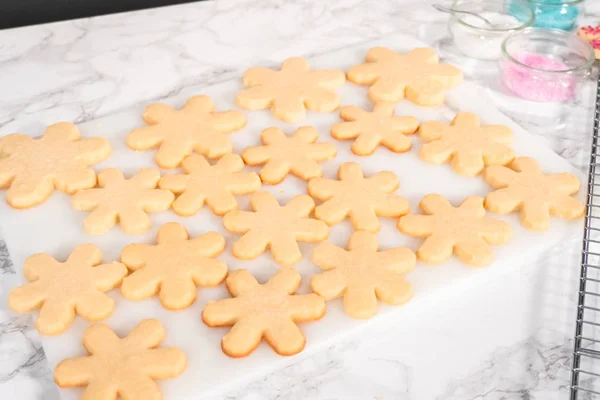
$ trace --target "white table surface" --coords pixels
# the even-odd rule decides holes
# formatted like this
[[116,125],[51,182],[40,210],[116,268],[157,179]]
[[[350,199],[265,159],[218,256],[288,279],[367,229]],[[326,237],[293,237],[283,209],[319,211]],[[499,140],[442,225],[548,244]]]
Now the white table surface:
[[[201,86],[235,76],[248,67],[282,60],[287,56],[316,54],[397,31],[409,32],[437,48],[441,46],[443,58],[459,64],[468,62],[447,47],[446,16],[433,11],[430,0],[250,0],[203,2],[94,18],[0,31],[0,131],[4,133],[32,129],[62,120],[82,122],[137,104],[143,104],[178,93],[183,88]],[[518,274],[509,275],[485,287],[474,288],[452,304],[452,309],[440,306],[414,325],[351,340],[310,358],[300,358],[297,363],[228,394],[227,400],[305,399],[309,400],[362,399],[422,400],[435,399],[565,399],[569,382],[579,244],[575,237]],[[6,310],[6,292],[18,281],[0,238],[0,399],[58,399],[58,394],[30,318]],[[557,153],[585,172],[591,127],[591,100],[593,89],[591,82],[580,94],[563,127],[543,119],[514,112],[506,113],[531,132],[540,135]],[[402,329],[421,331],[422,357],[406,356],[411,343],[403,342]],[[600,22],[600,2],[588,1],[585,23]]]

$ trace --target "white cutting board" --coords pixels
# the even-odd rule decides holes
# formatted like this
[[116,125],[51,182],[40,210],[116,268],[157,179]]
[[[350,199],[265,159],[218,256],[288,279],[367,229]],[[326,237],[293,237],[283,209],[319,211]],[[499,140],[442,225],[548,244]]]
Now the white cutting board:
[[[540,254],[566,236],[575,237],[581,233],[581,223],[554,219],[550,230],[544,233],[536,233],[520,227],[517,215],[498,217],[511,222],[515,238],[504,246],[494,246],[496,261],[489,267],[478,269],[464,266],[454,258],[439,267],[421,263],[406,277],[414,286],[415,296],[407,305],[396,307],[382,305],[378,315],[367,322],[352,320],[344,314],[340,299],[329,302],[326,316],[319,322],[300,324],[308,342],[305,349],[298,357],[280,357],[263,343],[250,357],[233,360],[222,353],[219,343],[227,328],[209,328],[202,323],[200,316],[202,308],[209,300],[229,297],[225,287],[198,290],[198,298],[190,308],[175,312],[162,308],[157,298],[139,302],[126,301],[116,289],[109,294],[117,303],[115,312],[106,322],[121,335],[127,334],[142,318],[157,318],[164,323],[168,335],[163,345],[180,347],[188,356],[188,368],[179,378],[159,382],[165,399],[196,399],[231,391],[235,386],[281,368],[301,357],[320,351],[347,336],[400,325],[405,329],[391,331],[402,341],[411,337],[410,320],[426,312],[430,305],[450,304],[454,295],[466,296],[470,286],[481,284],[499,274],[525,267],[525,260]],[[247,268],[262,282],[278,270],[269,252],[253,261],[242,261],[231,256],[231,245],[238,237],[225,231],[220,217],[214,216],[206,207],[194,217],[182,218],[171,212],[152,214],[153,230],[138,237],[125,236],[117,227],[101,237],[84,234],[82,223],[87,214],[72,209],[69,196],[56,192],[44,205],[25,211],[14,210],[5,203],[4,192],[0,192],[0,236],[5,239],[17,272],[21,277],[23,260],[34,253],[45,252],[63,261],[75,245],[87,242],[97,244],[104,253],[104,261],[118,260],[121,249],[130,242],[153,243],[159,225],[169,221],[182,222],[193,236],[213,229],[221,233],[227,238],[227,248],[220,257],[232,269]],[[440,193],[456,204],[469,195],[484,195],[490,190],[481,177],[467,178],[455,174],[448,165],[438,166],[424,163],[417,157],[422,141],[415,135],[412,139],[414,146],[409,153],[397,155],[381,147],[370,157],[357,157],[350,152],[351,142],[334,141],[329,134],[330,127],[339,120],[338,113],[322,114],[310,112],[303,124],[315,126],[321,135],[319,140],[335,142],[338,152],[338,157],[323,164],[325,178],[336,177],[338,166],[345,161],[359,162],[367,175],[383,170],[391,170],[398,176],[401,186],[397,193],[409,199],[412,212],[417,212],[420,199],[428,193]],[[466,82],[448,95],[448,107],[423,108],[404,101],[396,106],[397,115],[412,115],[423,121],[431,119],[450,121],[456,110],[476,112],[486,124],[506,124],[515,131],[515,154],[535,157],[546,172],[578,172],[536,138],[494,109],[484,97],[480,88]],[[79,125],[84,136],[103,136],[110,139],[114,154],[95,169],[116,167],[131,175],[142,167],[155,167],[154,151],[135,153],[125,146],[125,137],[131,129],[144,125],[141,119],[142,106]],[[336,68],[346,70],[352,65],[363,62],[367,49],[377,45],[404,51],[424,45],[415,39],[402,35],[393,36],[309,59],[313,68]],[[81,345],[81,334],[90,323],[78,317],[69,330],[60,336],[43,338],[43,344],[51,369],[62,359],[86,354]],[[261,130],[275,124],[291,135],[297,126],[275,120],[268,112],[244,112],[249,120],[246,128],[230,135],[237,153],[248,146],[259,144]],[[235,79],[164,101],[180,108],[191,94],[206,94],[213,98],[219,110],[233,109],[236,93],[242,88],[241,79]],[[397,220],[382,218],[382,228],[378,235],[381,249],[403,246],[416,250],[422,240],[402,235],[395,227]],[[295,195],[306,193],[306,182],[289,176],[281,185],[263,186],[284,203]],[[339,91],[343,105],[356,105],[370,109],[366,88],[348,83]],[[309,261],[314,244],[301,244],[304,259],[295,266],[302,275],[304,282],[298,293],[309,293],[308,280],[320,270]],[[353,230],[347,221],[331,228],[329,241],[344,247]],[[62,399],[77,399],[81,393],[80,389],[62,389]],[[241,209],[247,209],[249,196],[239,197]],[[25,132],[37,136],[40,132]]]

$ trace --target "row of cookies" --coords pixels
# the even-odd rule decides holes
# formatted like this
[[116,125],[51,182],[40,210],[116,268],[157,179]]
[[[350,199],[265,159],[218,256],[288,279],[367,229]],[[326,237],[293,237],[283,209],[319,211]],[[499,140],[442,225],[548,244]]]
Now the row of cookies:
[[[155,245],[134,243],[126,246],[121,253],[121,262],[102,264],[102,254],[96,245],[83,244],[76,247],[65,262],[60,262],[44,253],[29,257],[24,264],[24,272],[30,283],[11,290],[8,297],[9,307],[19,313],[41,309],[34,326],[45,335],[57,335],[69,328],[76,314],[93,321],[107,318],[114,310],[115,302],[104,293],[118,286],[123,297],[132,300],[142,300],[158,295],[161,303],[166,309],[179,310],[190,306],[196,298],[197,287],[211,287],[219,285],[227,278],[226,287],[235,300],[227,299],[209,302],[202,311],[202,320],[210,327],[233,326],[232,331],[223,338],[222,346],[225,353],[233,357],[246,356],[256,347],[264,334],[277,353],[285,355],[295,354],[304,348],[304,340],[299,329],[280,325],[320,319],[326,312],[325,301],[344,296],[344,309],[350,317],[362,319],[372,317],[378,310],[377,299],[389,304],[397,305],[408,301],[412,294],[412,286],[402,277],[416,266],[416,256],[410,249],[400,248],[378,251],[377,234],[359,230],[350,237],[347,250],[323,242],[313,252],[312,261],[325,271],[312,277],[311,286],[315,294],[307,295],[293,295],[300,285],[300,274],[294,269],[283,266],[262,288],[247,270],[241,269],[228,273],[227,265],[214,258],[224,250],[225,239],[216,232],[209,232],[191,239],[183,225],[171,222],[165,224],[159,229]],[[256,317],[266,326],[258,327],[260,335],[232,340],[243,331],[255,331],[245,326],[245,314]]]
[[[85,167],[101,161],[110,156],[110,145],[102,138],[79,140],[79,133],[73,124],[61,123],[50,127],[42,139],[36,140],[21,134],[8,135],[0,140],[0,188],[8,188],[7,199],[10,205],[16,208],[28,208],[43,202],[55,188],[71,194],[79,190],[93,187],[96,180],[92,170]],[[158,165],[163,168],[173,168],[181,164],[184,158],[194,151],[210,158],[218,158],[232,151],[231,142],[222,134],[241,129],[246,123],[244,115],[237,111],[214,112],[214,103],[206,95],[191,98],[182,110],[175,110],[163,104],[155,104],[147,108],[143,117],[150,126],[136,130],[128,136],[127,143],[132,149],[143,150],[160,146],[156,157]],[[323,70],[311,71],[307,61],[301,58],[292,58],[284,61],[279,71],[263,67],[251,68],[244,73],[243,82],[247,89],[240,91],[235,102],[241,107],[253,110],[270,108],[276,116],[290,122],[296,122],[305,117],[306,109],[331,112],[340,106],[340,98],[333,90],[344,84],[346,75],[340,70]],[[462,80],[462,73],[454,67],[439,64],[437,55],[430,49],[416,49],[406,54],[398,54],[389,49],[372,48],[366,56],[367,63],[355,66],[348,73],[348,79],[354,83],[371,86],[369,93],[373,100],[397,102],[405,96],[418,104],[431,105],[443,103],[445,89],[458,85]]]
[[[124,232],[138,234],[150,229],[150,220],[144,212],[163,211],[172,205],[176,213],[187,216],[195,214],[206,202],[218,216],[238,207],[232,195],[252,193],[260,188],[260,181],[254,173],[242,171],[244,163],[237,155],[227,153],[213,166],[203,156],[193,154],[182,159],[182,166],[187,174],[166,176],[161,179],[158,170],[144,169],[138,175],[128,180],[117,170],[112,169],[101,172],[98,177],[99,188],[85,189],[96,184],[96,173],[85,165],[104,160],[110,153],[110,145],[102,138],[78,139],[80,134],[74,124],[60,123],[49,127],[42,139],[33,139],[25,135],[15,134],[0,138],[0,183],[11,186],[7,192],[7,201],[16,208],[29,207],[48,197],[55,186],[69,193],[77,192],[73,200],[74,208],[94,212],[86,219],[85,226],[87,233],[100,234],[111,228],[119,216]],[[513,192],[511,201],[501,201],[502,194],[494,194],[485,204],[490,211],[505,213],[521,207],[525,226],[538,230],[548,229],[549,218],[543,216],[549,212],[568,217],[581,215],[584,206],[564,200],[564,196],[577,192],[579,185],[575,177],[565,174],[546,177],[533,160],[516,162],[512,165],[518,174],[497,166],[513,161],[514,152],[504,144],[510,141],[511,133],[508,128],[500,126],[480,126],[477,116],[469,113],[459,113],[450,125],[433,121],[422,123],[418,133],[429,142],[421,147],[420,158],[435,163],[451,162],[454,169],[459,173],[470,176],[479,174],[486,165],[491,165],[483,176],[495,189],[516,186],[552,193],[558,197],[555,204],[549,204],[554,196],[545,196],[546,210],[529,212],[531,208],[522,204],[523,190],[502,190]],[[318,134],[312,127],[300,127],[293,136],[287,136],[278,128],[266,128],[261,135],[263,146],[248,147],[241,154],[248,165],[264,165],[260,172],[261,181],[272,184],[280,183],[289,172],[306,180],[321,176],[321,169],[317,162],[334,157],[336,153],[333,143],[317,143]],[[366,132],[363,141],[360,135],[355,143],[373,142],[374,135]],[[166,152],[161,145],[157,155],[157,161],[162,160]],[[533,212],[543,218],[534,222]],[[174,197],[169,191],[180,195],[173,203]],[[388,138],[405,136],[389,134]],[[129,196],[118,196],[126,191]],[[169,143],[163,143],[166,149],[170,147]],[[148,109],[155,109],[158,105],[152,105]]]

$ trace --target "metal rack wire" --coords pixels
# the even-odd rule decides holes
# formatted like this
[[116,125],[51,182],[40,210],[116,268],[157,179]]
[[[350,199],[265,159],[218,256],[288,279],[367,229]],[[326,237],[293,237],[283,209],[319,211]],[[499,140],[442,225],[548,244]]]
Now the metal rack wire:
[[580,285],[578,293],[578,301],[572,370],[571,400],[578,400],[591,397],[600,398],[600,370],[594,369],[594,365],[600,365],[600,164],[600,78],[599,76],[596,98],[596,103],[587,192],[587,202],[581,262]]

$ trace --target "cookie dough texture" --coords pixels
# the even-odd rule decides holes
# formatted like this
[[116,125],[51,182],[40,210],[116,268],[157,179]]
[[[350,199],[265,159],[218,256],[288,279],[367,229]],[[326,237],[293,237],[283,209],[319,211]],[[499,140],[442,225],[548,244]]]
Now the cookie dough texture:
[[431,194],[424,197],[419,206],[425,215],[407,215],[401,218],[398,223],[398,228],[402,233],[426,239],[417,251],[417,257],[424,262],[435,264],[442,263],[450,258],[454,252],[464,264],[474,266],[485,266],[491,264],[494,259],[494,254],[490,244],[502,244],[508,242],[512,236],[512,230],[510,224],[501,220],[486,217],[482,197],[470,196],[465,199],[460,206],[455,207],[441,195]]
[[260,179],[256,173],[244,170],[244,163],[239,155],[229,153],[222,157],[212,166],[204,156],[196,154],[191,155],[185,158],[181,166],[186,174],[176,174],[163,176],[159,183],[160,189],[167,189],[180,196],[171,205],[177,215],[186,216],[196,215],[206,203],[215,215],[223,215],[230,211],[239,208],[235,196],[253,193],[261,188]]
[[149,105],[144,111],[143,118],[148,126],[133,130],[127,137],[127,145],[133,150],[142,151],[159,148],[155,158],[157,164],[162,168],[169,169],[178,167],[185,157],[195,152],[210,158],[219,158],[228,153],[232,152],[232,144],[230,140],[225,134],[239,130],[245,126],[247,120],[240,111],[232,111],[216,112],[214,103],[209,96],[199,95],[190,98],[182,109],[177,110],[167,105],[158,103]]
[[534,159],[526,157],[519,157],[508,166],[491,166],[486,169],[484,175],[486,182],[496,190],[489,193],[485,201],[485,207],[493,213],[504,214],[519,210],[521,223],[527,228],[538,231],[544,231],[550,228],[551,215],[567,219],[575,219],[582,218],[585,214],[585,204],[571,196],[579,191],[580,183],[575,175],[568,173],[545,174]]
[[334,158],[337,153],[334,143],[317,142],[318,138],[318,133],[315,128],[308,126],[302,126],[291,136],[286,136],[279,128],[271,127],[264,130],[261,135],[262,146],[247,147],[242,153],[245,163],[251,166],[264,165],[259,172],[262,181],[269,184],[277,184],[283,181],[290,172],[300,179],[309,180],[316,177],[322,176],[322,169],[319,163]]
[[381,171],[365,179],[361,166],[357,163],[347,162],[341,165],[338,171],[338,180],[319,178],[312,179],[308,186],[308,193],[313,197],[324,202],[315,208],[315,217],[325,222],[329,225],[334,225],[342,221],[349,216],[355,229],[377,232],[380,227],[378,216],[391,217],[399,217],[409,212],[409,204],[407,200],[392,193],[400,186],[398,180],[394,173],[387,171]]
[[372,112],[367,111],[355,106],[345,106],[340,111],[340,116],[345,122],[335,124],[331,129],[331,136],[339,140],[354,140],[351,148],[353,153],[360,156],[366,156],[374,153],[378,146],[382,145],[394,152],[399,153],[409,151],[413,145],[407,135],[415,134],[419,126],[419,122],[415,117],[394,115],[394,103],[378,102]]
[[307,60],[298,56],[284,60],[279,71],[264,67],[256,67],[246,70],[243,75],[243,84],[246,88],[237,94],[236,101],[237,105],[245,109],[254,110],[270,109],[275,117],[284,121],[292,123],[299,122],[306,118],[306,110],[322,112],[332,112],[340,106],[340,98],[334,91],[345,84],[345,73],[339,70],[311,70]]
[[397,102],[405,98],[413,103],[424,106],[435,106],[443,103],[448,89],[458,86],[463,80],[462,72],[456,67],[445,64],[439,64],[439,56],[430,48],[419,48],[400,54],[390,49],[382,47],[374,47],[369,50],[366,56],[366,63],[354,66],[347,73],[348,80],[356,84],[369,86],[369,98],[376,102],[382,101]]
[[222,351],[230,357],[244,357],[250,354],[260,343],[263,338],[278,354],[287,356],[299,353],[303,350],[306,340],[297,323],[318,320],[326,314],[325,300],[316,294],[294,295],[301,282],[300,274],[293,268],[283,267],[262,286],[247,270],[235,270],[227,279],[227,289],[233,298],[209,302],[202,312],[202,321],[210,327],[233,327],[221,340]]
[[32,207],[44,202],[52,193],[55,189],[72,194],[79,190],[93,187],[96,183],[96,172],[88,166],[106,159],[111,153],[111,148],[109,143],[106,139],[97,137],[91,138],[82,138],[78,129],[73,123],[61,122],[48,127],[41,138],[35,139],[23,134],[11,134],[0,138],[0,189],[7,189],[6,198],[8,204],[14,208],[22,209]]
[[150,229],[152,224],[147,213],[165,211],[169,209],[175,197],[173,193],[167,190],[156,188],[160,178],[160,172],[154,169],[146,168],[140,170],[136,175],[127,180],[119,169],[108,169],[101,172],[98,176],[98,188],[87,189],[77,192],[73,197],[73,206],[76,210],[92,212],[84,221],[84,228],[87,233],[98,235],[108,232],[118,221],[123,232],[132,235],[142,234]]
[[221,261],[214,258],[222,252],[225,246],[225,238],[216,232],[210,232],[202,234],[194,238],[190,238],[186,228],[179,223],[171,222],[165,224],[159,229],[155,245],[134,243],[126,246],[122,251],[121,261],[133,272],[125,278],[121,287],[121,292],[124,297],[131,300],[142,300],[158,294],[162,305],[166,308],[173,310],[177,310],[185,308],[192,304],[196,298],[197,287],[213,287],[219,285],[227,275],[227,266]]
[[378,310],[378,300],[391,305],[399,305],[405,303],[412,297],[413,291],[412,286],[403,276],[414,268],[416,264],[415,254],[411,250],[401,247],[378,251],[377,234],[365,231],[357,231],[351,235],[347,251],[330,243],[320,243],[312,254],[312,261],[326,272],[312,276],[311,287],[313,291],[328,300],[343,296],[344,308],[347,315],[359,319],[366,319],[375,315]]
[[450,124],[434,121],[424,122],[419,129],[419,136],[427,142],[422,147],[419,154],[422,159],[433,164],[441,164],[450,162],[453,169],[459,174],[467,176],[475,176],[481,173],[486,165],[502,165],[510,163],[515,157],[514,152],[509,146],[513,138],[513,133],[507,126],[495,125],[482,126],[478,116],[472,113],[464,112],[457,114]]
[[287,204],[282,206],[272,194],[267,192],[257,192],[251,196],[250,205],[253,211],[232,211],[225,215],[223,222],[225,227],[228,231],[244,235],[233,244],[232,251],[234,256],[241,259],[253,259],[264,253],[269,246],[276,262],[282,265],[289,266],[299,262],[302,256],[297,242],[318,242],[327,239],[329,232],[327,224],[323,222],[309,217],[315,205],[311,197],[304,195],[295,196]]
[[86,387],[82,395],[83,400],[115,400],[119,399],[134,400],[162,400],[162,395],[154,380],[173,378],[181,374],[187,366],[186,354],[177,347],[158,347],[167,335],[163,326],[158,320],[144,319],[124,338],[119,338],[109,326],[102,324],[95,324],[85,329],[82,340],[83,346],[90,355],[62,360],[54,370],[54,379],[58,386],[63,388]]
[[113,311],[116,303],[104,293],[119,286],[127,273],[127,268],[121,263],[100,264],[102,260],[102,253],[94,244],[83,244],[76,247],[65,262],[59,262],[46,253],[35,254],[26,259],[23,267],[25,276],[30,283],[12,289],[8,296],[8,305],[11,310],[22,313],[39,309],[39,315],[35,322],[36,330],[45,335],[57,335],[68,329],[77,314],[89,320],[94,321],[107,318]]

